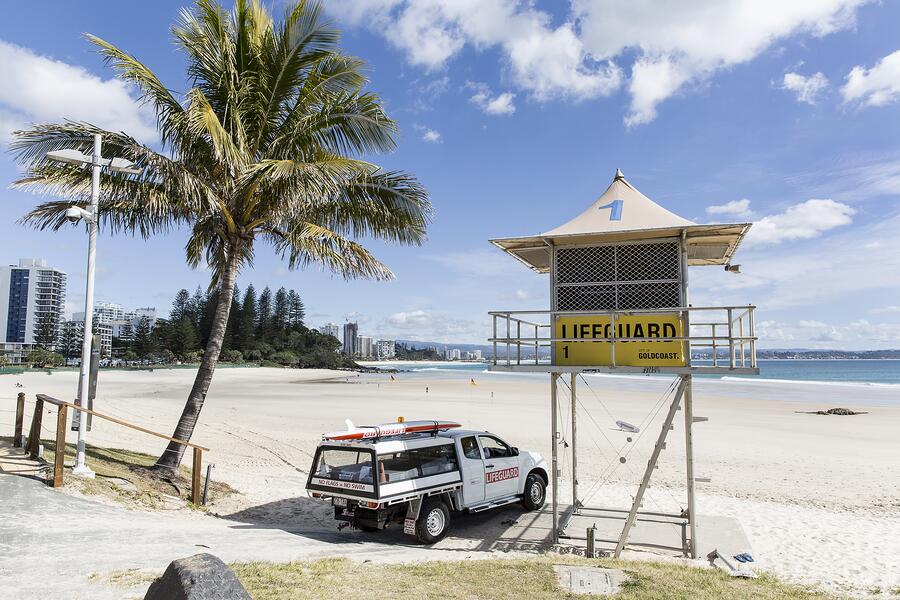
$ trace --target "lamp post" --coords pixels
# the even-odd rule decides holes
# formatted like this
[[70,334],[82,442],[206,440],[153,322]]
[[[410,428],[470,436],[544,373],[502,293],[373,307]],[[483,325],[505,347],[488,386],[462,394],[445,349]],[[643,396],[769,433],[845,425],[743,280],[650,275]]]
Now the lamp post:
[[[140,173],[140,169],[135,169],[131,161],[121,158],[103,159],[101,153],[102,139],[100,134],[94,134],[92,156],[88,156],[75,149],[66,149],[47,153],[48,159],[69,164],[73,164],[83,167],[90,164],[92,171],[91,202],[88,211],[72,205],[66,212],[66,218],[74,222],[84,219],[88,226],[88,255],[85,300],[85,310],[80,382],[78,397],[82,407],[86,406],[89,392],[93,310],[96,249],[96,242],[98,230],[98,209],[100,190],[100,176],[102,168],[107,168],[111,171],[132,174]],[[93,479],[94,473],[85,464],[85,440],[86,420],[79,413],[76,462],[72,473]]]

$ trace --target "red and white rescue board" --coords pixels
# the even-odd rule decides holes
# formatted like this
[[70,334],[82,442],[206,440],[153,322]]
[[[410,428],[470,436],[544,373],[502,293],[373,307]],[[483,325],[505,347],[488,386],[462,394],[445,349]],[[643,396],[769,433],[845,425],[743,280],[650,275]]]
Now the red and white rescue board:
[[375,426],[365,426],[355,427],[348,420],[348,429],[344,431],[327,433],[323,435],[323,439],[330,440],[349,440],[366,439],[415,433],[436,432],[461,427],[459,423],[444,421],[411,421],[400,423],[392,423]]

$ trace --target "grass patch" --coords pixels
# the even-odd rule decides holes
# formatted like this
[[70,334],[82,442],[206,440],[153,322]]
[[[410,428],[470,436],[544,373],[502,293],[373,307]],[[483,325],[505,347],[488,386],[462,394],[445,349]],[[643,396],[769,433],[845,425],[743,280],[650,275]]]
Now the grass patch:
[[408,564],[384,564],[362,563],[340,558],[282,564],[258,562],[233,564],[232,567],[252,597],[257,600],[315,599],[320,600],[372,597],[415,600],[456,598],[502,600],[540,600],[585,598],[559,589],[553,564],[591,565],[624,569],[630,578],[616,598],[624,600],[659,600],[664,599],[717,600],[723,598],[765,600],[832,600],[836,598],[804,587],[787,584],[765,573],[757,579],[731,578],[719,569],[703,569],[667,563],[613,560],[590,560],[567,556],[545,555],[540,557],[513,560],[499,559]]
[[160,577],[162,573],[158,571],[149,571],[142,569],[127,569],[113,571],[106,573],[93,573],[87,578],[91,581],[121,588],[129,588],[144,584],[148,584]]
[[[71,467],[65,467],[64,483],[66,487],[71,487],[89,495],[98,495],[131,505],[154,509],[162,508],[172,501],[167,496],[180,498],[193,507],[189,501],[191,488],[190,469],[182,465],[176,476],[166,476],[150,468],[156,463],[157,456],[123,449],[97,447],[89,444],[85,447],[86,463],[97,475],[93,480],[71,476]],[[211,480],[207,497],[208,503],[237,491],[225,483]],[[56,445],[54,440],[44,440],[44,459],[49,462],[48,469],[52,470],[52,465],[55,459]],[[76,444],[67,442],[65,450],[66,462],[71,464],[75,462]],[[136,489],[128,489],[116,484],[115,479],[122,479],[131,483]]]

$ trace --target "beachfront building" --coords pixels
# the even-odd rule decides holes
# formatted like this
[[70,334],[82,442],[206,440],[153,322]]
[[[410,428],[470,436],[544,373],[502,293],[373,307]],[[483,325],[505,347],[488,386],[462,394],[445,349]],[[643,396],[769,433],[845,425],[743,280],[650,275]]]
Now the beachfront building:
[[358,350],[357,336],[358,334],[358,324],[355,322],[349,322],[344,324],[343,331],[343,339],[342,352],[349,356],[353,356],[357,354]]
[[[705,418],[693,416],[693,374],[758,374],[752,306],[691,306],[688,296],[688,267],[714,265],[736,274],[739,270],[731,261],[750,223],[697,224],[672,213],[639,192],[618,171],[606,191],[582,213],[562,225],[541,234],[490,240],[493,244],[536,273],[550,275],[550,310],[492,311],[492,371],[550,373],[552,531],[553,541],[584,533],[591,522],[603,521],[604,526],[624,517],[621,532],[609,532],[617,538],[614,555],[618,558],[629,540],[631,529],[640,521],[645,533],[662,519],[682,534],[671,543],[688,557],[698,557],[693,461],[693,424]],[[587,410],[577,402],[576,385],[590,386],[583,372],[660,374],[674,377],[656,412],[647,413],[648,423],[668,405],[657,440],[629,510],[616,512],[587,505],[590,499],[579,496],[576,414]],[[646,514],[639,509],[679,409],[684,417],[686,509],[679,514]],[[559,515],[559,453],[570,454],[572,507]],[[603,458],[612,466],[607,479],[613,476],[619,465],[627,464],[632,440],[631,436],[615,455]],[[571,399],[567,423],[559,424],[560,389]],[[636,434],[647,427],[614,420],[606,426]],[[695,349],[710,350],[711,361],[700,365],[691,360]],[[580,427],[600,427],[590,412],[586,423],[579,419]],[[601,422],[610,413],[598,415]]]
[[325,335],[329,335],[341,341],[341,333],[340,326],[334,323],[327,323],[319,328],[319,332]]
[[393,340],[378,340],[375,344],[375,355],[377,358],[385,360],[395,358],[396,354],[396,342]]
[[461,358],[461,353],[460,349],[452,349],[448,351],[448,356],[446,357],[450,360],[460,360]]
[[67,276],[63,271],[50,267],[41,259],[19,259],[18,264],[0,267],[0,333],[11,358],[20,355],[23,349],[14,345],[30,345],[38,343],[51,349],[55,348],[65,305]]
[[358,336],[357,341],[357,353],[360,358],[370,358],[374,357],[374,338],[367,336]]

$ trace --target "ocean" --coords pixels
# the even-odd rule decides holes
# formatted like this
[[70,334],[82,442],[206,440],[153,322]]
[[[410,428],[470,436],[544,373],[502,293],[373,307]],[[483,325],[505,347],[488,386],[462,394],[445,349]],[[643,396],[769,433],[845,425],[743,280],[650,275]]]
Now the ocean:
[[[714,379],[731,380],[747,379],[756,381],[775,380],[783,381],[873,384],[900,384],[900,360],[758,360],[760,376],[726,375],[704,375],[699,377]],[[414,372],[425,371],[484,372],[487,368],[486,363],[446,363],[412,362],[384,364],[370,363],[375,367],[394,368]]]

